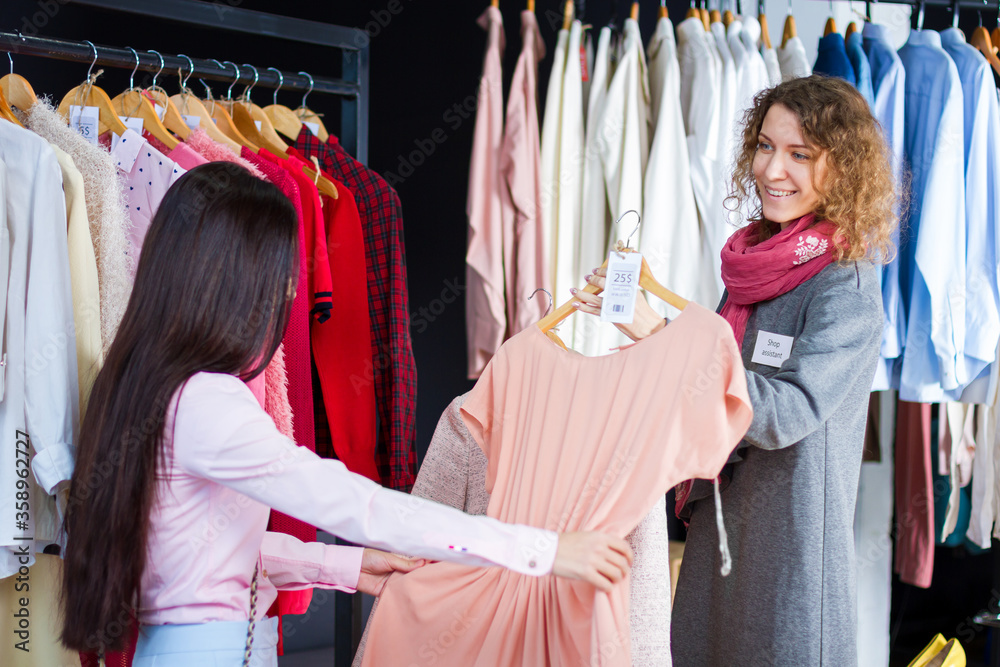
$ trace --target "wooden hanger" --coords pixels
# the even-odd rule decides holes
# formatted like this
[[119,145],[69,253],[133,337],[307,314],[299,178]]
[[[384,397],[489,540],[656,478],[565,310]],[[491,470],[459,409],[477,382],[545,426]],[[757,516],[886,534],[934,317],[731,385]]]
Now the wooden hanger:
[[275,130],[282,135],[293,141],[297,138],[302,128],[302,123],[291,109],[286,106],[277,104],[276,96],[283,85],[283,75],[281,71],[273,67],[269,67],[268,70],[273,70],[277,75],[279,79],[279,83],[273,94],[273,104],[263,108],[263,110]]
[[127,129],[118,116],[107,93],[93,83],[102,72],[102,70],[92,75],[93,66],[97,63],[98,55],[96,47],[89,40],[83,40],[94,50],[94,58],[88,71],[86,81],[68,92],[62,100],[58,108],[58,113],[68,121],[70,116],[70,106],[75,105],[97,107],[99,111],[99,135],[109,130],[121,136]]
[[10,62],[10,73],[0,78],[0,87],[9,104],[22,111],[26,111],[32,107],[37,101],[37,97],[30,83],[23,77],[14,73],[12,55],[8,52],[8,58]]
[[765,49],[771,49],[772,45],[770,39],[766,15],[762,11],[757,18],[761,27],[761,40]]
[[635,21],[638,21],[639,15],[639,2],[633,2],[630,9],[630,18]]
[[238,155],[241,151],[241,145],[222,133],[213,121],[211,115],[208,110],[191,90],[187,86],[187,82],[194,70],[193,61],[187,56],[183,54],[178,54],[189,61],[189,70],[186,76],[182,76],[179,70],[180,87],[181,92],[170,97],[170,101],[174,104],[180,114],[185,115],[199,117],[199,127],[204,130],[208,137],[217,143],[224,145]]
[[527,11],[531,12],[535,12],[535,1],[533,0],[527,0]]
[[857,27],[856,22],[852,21],[849,24],[845,32],[845,39],[855,32],[859,32]]
[[573,21],[574,13],[574,5],[573,0],[567,0],[564,4],[564,13],[562,26],[562,30],[569,30]]
[[790,12],[785,20],[782,38],[781,48],[784,49],[790,39],[797,36],[795,21],[794,17]]
[[23,125],[14,113],[9,104],[1,88],[0,91],[0,118],[13,123],[19,127],[23,127]]
[[495,8],[498,8],[499,4],[499,0],[491,0],[491,6]]
[[985,27],[979,26],[973,30],[969,43],[980,51],[993,68],[996,73],[1000,75],[1000,61],[994,48],[990,34]]
[[669,18],[668,10],[665,3],[665,0],[661,0],[660,3],[658,18]]
[[732,12],[728,8],[723,12],[722,19],[722,23],[728,28],[730,24],[734,22],[735,18]]
[[698,18],[700,21],[701,17],[700,10],[695,4],[694,0],[691,0],[690,6],[686,13],[685,18]]
[[706,31],[710,31],[711,17],[709,12],[706,7],[702,7],[699,11],[703,24],[705,27]]
[[[250,141],[236,126],[226,107],[221,103],[210,98],[206,101],[210,104],[208,108],[212,118],[221,132],[237,143],[255,152],[259,151],[259,146]],[[226,98],[221,102],[232,103],[231,92],[239,78],[238,67],[230,61],[226,61],[226,64],[232,64],[236,70],[236,77],[227,91]],[[212,61],[218,63],[220,67],[224,68],[223,64],[213,59]],[[206,85],[206,90],[210,94],[210,90]]]
[[190,136],[191,130],[184,120],[176,106],[164,89],[157,85],[157,80],[164,67],[164,61],[162,55],[157,51],[150,49],[149,53],[154,53],[160,58],[160,69],[154,74],[152,84],[144,93],[148,99],[152,100],[163,109],[162,123],[168,130],[182,139],[186,139]]
[[710,23],[720,23],[722,19],[720,11],[717,9],[712,9],[709,13]]
[[836,25],[835,18],[831,17],[827,19],[824,29],[824,37],[834,33],[838,32]]
[[326,143],[329,139],[329,134],[322,121],[321,117],[306,106],[306,99],[313,87],[313,79],[311,75],[301,70],[298,74],[305,76],[310,80],[310,87],[304,95],[300,107],[295,110],[295,115],[304,123],[312,123],[318,126],[317,138],[319,138],[321,142]]
[[170,149],[176,148],[179,142],[167,129],[160,120],[154,108],[150,102],[142,93],[141,89],[134,87],[134,76],[139,64],[139,58],[137,52],[130,47],[126,47],[132,51],[136,61],[135,69],[131,72],[128,90],[112,99],[112,105],[119,116],[126,117],[137,117],[142,119],[144,129]]
[[[689,302],[661,285],[654,277],[644,257],[641,264],[639,286],[677,309],[682,310],[687,307]],[[536,325],[546,334],[565,349],[565,345],[557,337],[553,338],[552,329],[577,310],[572,304],[580,299],[574,297],[562,305],[556,310],[540,320]],[[591,294],[600,294],[603,290],[588,283],[581,291]],[[631,252],[631,249],[625,248],[619,252]],[[608,262],[606,261],[602,264],[602,268],[606,268]]]

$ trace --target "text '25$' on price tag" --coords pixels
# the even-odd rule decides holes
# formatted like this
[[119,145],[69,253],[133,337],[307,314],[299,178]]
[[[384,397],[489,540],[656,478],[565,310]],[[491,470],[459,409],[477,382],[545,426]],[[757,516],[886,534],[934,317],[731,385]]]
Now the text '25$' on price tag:
[[640,253],[634,252],[620,254],[612,251],[609,256],[606,280],[601,312],[601,320],[605,322],[618,323],[629,323],[633,322],[641,269],[642,257]]

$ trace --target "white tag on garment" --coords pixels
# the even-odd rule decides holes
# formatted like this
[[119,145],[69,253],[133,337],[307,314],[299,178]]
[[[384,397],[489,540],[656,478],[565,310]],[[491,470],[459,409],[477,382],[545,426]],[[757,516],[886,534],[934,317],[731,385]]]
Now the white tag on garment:
[[70,105],[70,128],[77,132],[91,143],[96,145],[98,141],[100,111],[98,107],[83,107],[75,105]]
[[166,108],[158,104],[154,103],[154,108],[156,113],[158,117],[162,122],[165,114]]
[[754,363],[780,368],[783,362],[790,354],[794,338],[790,336],[782,335],[759,330],[757,334],[757,339],[752,359]]
[[318,137],[319,127],[319,123],[305,121],[304,124],[310,131],[314,136]]
[[131,129],[141,135],[144,126],[143,119],[139,117],[131,117],[119,116],[119,118],[125,126]]
[[183,119],[186,125],[192,130],[197,129],[200,125],[200,117],[196,115],[183,115]]
[[633,320],[642,260],[641,254],[637,252],[625,253],[621,256],[616,252],[612,251],[609,256],[605,289],[603,293],[601,316],[601,321],[615,323],[631,323]]
[[258,132],[261,131],[262,127],[262,121],[258,120],[254,120],[254,123]]

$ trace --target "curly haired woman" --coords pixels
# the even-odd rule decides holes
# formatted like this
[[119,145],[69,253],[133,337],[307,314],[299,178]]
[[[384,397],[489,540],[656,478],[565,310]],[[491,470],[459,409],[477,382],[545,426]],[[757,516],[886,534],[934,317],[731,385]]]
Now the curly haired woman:
[[[722,251],[722,275],[727,288],[719,308],[740,343],[755,418],[724,472],[723,511],[734,565],[729,577],[721,577],[711,484],[702,480],[678,487],[678,513],[691,522],[673,609],[672,640],[674,663],[680,665],[857,665],[857,627],[853,523],[869,394],[879,350],[883,319],[878,265],[891,259],[895,195],[885,141],[862,96],[843,80],[814,76],[788,81],[760,94],[745,116],[728,207],[734,211],[751,211],[749,224],[732,234]],[[619,327],[634,340],[642,339],[666,324],[641,298],[634,323]],[[601,298],[576,291],[581,312],[599,313]],[[604,270],[598,270],[587,281],[604,288]]]

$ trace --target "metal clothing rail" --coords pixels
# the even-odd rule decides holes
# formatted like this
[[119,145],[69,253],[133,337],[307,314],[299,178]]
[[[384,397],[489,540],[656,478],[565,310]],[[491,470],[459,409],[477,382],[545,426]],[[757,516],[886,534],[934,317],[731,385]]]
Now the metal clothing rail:
[[[136,69],[166,75],[181,70],[184,75],[233,83],[237,70],[230,66],[222,66],[210,60],[163,54],[162,59],[154,53],[140,50],[136,56],[130,49],[97,45],[92,49],[89,43],[0,32],[0,50],[16,54],[39,56],[126,69]],[[283,90],[309,91],[332,94],[344,97],[356,98],[361,92],[357,83],[322,77],[308,77],[296,73],[282,72],[282,77],[265,67],[253,66],[257,69],[256,86],[275,88],[279,87]],[[237,64],[239,77],[235,82],[241,84],[254,83],[255,77],[252,67]]]
[[[338,136],[341,145],[362,163],[368,163],[370,39],[364,30],[281,16],[240,8],[241,0],[215,0],[208,2],[197,0],[59,0],[63,4],[78,5],[117,14],[128,14],[269,38],[281,39],[331,48],[342,52],[340,78],[313,75],[313,91],[337,95],[340,99],[340,126]],[[0,51],[89,63],[93,61],[93,51],[87,43],[0,32]],[[98,46],[98,65],[131,69],[135,65],[135,56],[125,48]],[[236,72],[204,59],[194,59],[194,76],[233,83]],[[308,78],[299,74],[282,72],[285,81],[280,88],[305,92],[309,89]],[[189,71],[191,67],[186,58],[168,55],[164,57],[164,72]],[[274,88],[278,86],[279,76],[265,67],[257,67],[258,85]],[[160,68],[160,58],[154,54],[139,52],[140,70],[155,71]],[[238,81],[245,86],[254,80],[252,68],[241,67]]]

